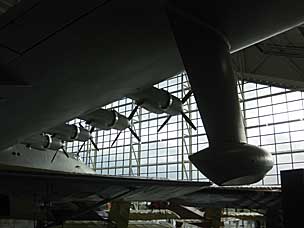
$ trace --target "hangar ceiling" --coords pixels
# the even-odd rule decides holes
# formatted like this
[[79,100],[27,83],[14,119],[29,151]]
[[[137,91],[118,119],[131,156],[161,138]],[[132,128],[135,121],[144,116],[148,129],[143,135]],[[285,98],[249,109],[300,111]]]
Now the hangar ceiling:
[[233,61],[236,72],[239,78],[264,84],[268,84],[291,89],[303,90],[304,86],[304,25],[301,26],[267,40],[251,47],[247,48],[242,51],[233,54]]

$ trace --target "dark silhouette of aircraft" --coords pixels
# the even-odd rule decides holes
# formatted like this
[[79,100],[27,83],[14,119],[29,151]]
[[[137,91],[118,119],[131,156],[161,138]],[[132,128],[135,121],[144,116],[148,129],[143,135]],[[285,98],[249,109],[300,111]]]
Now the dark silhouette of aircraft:
[[191,156],[190,160],[207,178],[220,185],[249,184],[260,180],[273,165],[270,153],[258,147],[247,144],[237,95],[236,84],[231,65],[230,54],[300,25],[304,20],[304,2],[300,0],[280,1],[269,0],[243,1],[238,0],[224,1],[217,0],[209,2],[193,0],[188,1],[176,0],[125,1],[97,0],[82,1],[36,0],[23,0],[0,16],[0,69],[1,75],[0,88],[1,106],[0,117],[1,121],[0,149],[3,150],[85,113],[93,112],[100,107],[142,89],[148,88],[161,81],[168,78],[185,69],[187,73],[207,134],[210,147]]

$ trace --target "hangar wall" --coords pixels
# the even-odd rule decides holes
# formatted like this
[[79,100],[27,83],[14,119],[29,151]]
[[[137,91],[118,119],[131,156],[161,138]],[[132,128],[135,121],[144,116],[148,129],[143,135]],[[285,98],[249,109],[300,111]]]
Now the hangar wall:
[[[202,122],[193,95],[184,106],[186,113],[197,127],[197,131],[193,130],[180,116],[173,117],[165,127],[157,134],[157,130],[166,119],[166,114],[159,115],[151,113],[140,107],[132,121],[135,130],[141,139],[141,143],[138,143],[128,130],[122,132],[116,144],[111,147],[112,142],[118,133],[116,130],[102,131],[94,131],[93,137],[101,151],[96,151],[90,143],[86,143],[84,151],[80,153],[81,159],[95,169],[98,173],[108,175],[125,175],[164,178],[183,180],[207,180],[189,161],[188,155],[207,147],[208,143]],[[280,185],[280,170],[304,168],[304,140],[303,136],[304,130],[304,93],[282,88],[243,81],[239,81],[238,85],[240,102],[244,117],[248,142],[255,145],[260,146],[272,152],[275,165],[265,178],[255,185]],[[167,90],[181,99],[189,90],[189,83],[184,72],[154,86]],[[124,98],[103,108],[114,109],[127,117],[135,106],[131,99]],[[77,152],[82,143],[75,142],[67,143],[67,152]],[[71,122],[76,123],[81,120],[76,119]]]

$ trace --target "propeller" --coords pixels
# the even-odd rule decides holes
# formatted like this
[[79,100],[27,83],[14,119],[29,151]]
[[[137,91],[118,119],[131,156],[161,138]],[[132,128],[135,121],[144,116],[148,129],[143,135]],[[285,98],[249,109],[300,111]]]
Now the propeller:
[[[127,118],[130,122],[131,120],[134,116],[139,107],[139,105],[136,105],[136,106],[132,111],[128,117],[129,118]],[[139,142],[141,141],[139,137],[136,133],[131,127],[130,125],[128,128],[131,133]],[[123,130],[121,130],[118,134],[114,140],[111,145],[111,147],[115,144]]]
[[[92,137],[92,135],[89,139],[92,144],[97,151],[99,151],[99,149],[95,142],[94,141]],[[79,149],[79,151],[77,152],[77,156],[78,158],[80,151],[81,153],[81,150],[84,146],[86,142],[87,141],[83,142],[83,143]],[[91,135],[93,132],[94,132],[95,128],[96,127],[92,126],[89,132],[90,132]],[[79,126],[84,129],[85,129],[83,125],[79,122]]]
[[68,159],[69,157],[69,155],[68,154],[64,148],[65,147],[62,147],[57,150],[56,151],[51,161],[52,164],[55,159],[57,155],[59,150],[61,149]]
[[[187,123],[195,130],[197,130],[197,129],[193,123],[186,115],[182,110],[180,113]],[[189,98],[190,98],[193,92],[191,89],[190,89],[187,94],[183,97],[181,101],[183,105]],[[173,115],[169,115],[167,118],[158,130],[157,132],[158,132],[168,123],[172,116]]]

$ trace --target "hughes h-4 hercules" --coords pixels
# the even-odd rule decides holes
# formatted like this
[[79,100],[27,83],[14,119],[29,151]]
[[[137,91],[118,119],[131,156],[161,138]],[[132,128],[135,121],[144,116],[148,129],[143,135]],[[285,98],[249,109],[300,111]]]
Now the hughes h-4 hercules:
[[[153,201],[158,200],[181,199],[184,195],[199,191],[206,183],[188,183],[134,179],[75,174],[76,173],[94,173],[64,150],[63,141],[77,140],[83,142],[89,141],[98,149],[92,139],[93,128],[128,130],[139,140],[130,122],[135,112],[128,117],[99,108],[123,97],[131,97],[137,104],[157,113],[166,113],[170,116],[181,114],[192,128],[196,128],[183,112],[182,105],[190,94],[181,100],[157,89],[150,89],[153,85],[178,73],[185,69],[204,124],[210,147],[190,156],[190,160],[205,176],[218,185],[239,185],[250,184],[261,180],[273,165],[271,154],[263,149],[247,144],[231,62],[231,54],[300,25],[304,20],[304,2],[300,0],[280,1],[231,1],[165,0],[134,1],[112,0],[90,0],[86,1],[22,0],[0,16],[0,114],[1,124],[0,143],[1,181],[8,183],[0,191],[3,202],[1,209],[1,217],[28,218],[48,216],[49,221],[62,221],[87,214],[106,202],[116,199]],[[82,119],[93,127],[89,130],[81,126],[65,124],[76,117]],[[85,210],[79,211],[75,205],[81,205],[81,200],[94,194],[99,196],[91,199]],[[27,210],[19,210],[13,202],[17,198],[29,203]],[[39,212],[35,211],[35,203],[43,203]],[[63,213],[64,209],[77,210],[73,214]],[[164,93],[162,103],[157,97]],[[59,207],[68,202],[69,208]],[[50,171],[33,172],[37,169]],[[195,201],[188,196],[190,204]]]

